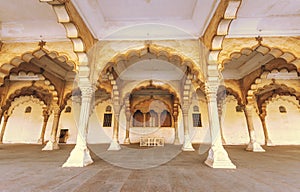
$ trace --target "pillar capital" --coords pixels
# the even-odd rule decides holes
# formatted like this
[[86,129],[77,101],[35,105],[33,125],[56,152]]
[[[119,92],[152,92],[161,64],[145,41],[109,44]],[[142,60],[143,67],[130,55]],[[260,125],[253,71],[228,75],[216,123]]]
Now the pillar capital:
[[205,90],[206,96],[208,101],[216,101],[217,97],[217,93],[219,85],[219,83],[217,82],[206,82],[205,86]]
[[81,93],[81,97],[84,98],[91,98],[93,94],[94,90],[95,89],[91,86],[82,86],[81,88],[80,86]]

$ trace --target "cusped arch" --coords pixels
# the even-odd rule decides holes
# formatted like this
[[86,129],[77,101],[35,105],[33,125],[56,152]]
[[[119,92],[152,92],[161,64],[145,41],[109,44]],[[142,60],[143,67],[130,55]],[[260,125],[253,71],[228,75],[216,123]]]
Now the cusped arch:
[[[247,92],[247,94],[246,96],[248,103],[250,99],[251,100],[254,94],[257,89],[261,88],[260,85],[261,84],[263,80],[267,80],[269,75],[275,74],[279,72],[287,74],[290,74],[290,76],[298,77],[298,73],[294,70],[292,71],[288,71],[285,69],[281,69],[280,71],[276,69],[271,70],[273,71],[265,71],[262,73],[261,73],[260,77],[256,78],[250,86],[250,88]],[[269,84],[273,84],[275,83],[271,83]],[[269,80],[271,80],[270,78]],[[267,86],[266,84],[265,86]],[[286,86],[285,84],[284,86]]]
[[[2,110],[5,111],[9,109],[11,105],[11,104],[15,99],[16,98],[24,96],[28,96],[34,98],[36,98],[43,102],[45,105],[50,106],[52,101],[57,101],[58,99],[57,100],[48,89],[44,89],[44,87],[30,86],[28,87],[23,87],[20,89],[15,90],[15,91],[8,96],[3,106],[2,105]],[[38,93],[40,94],[37,94]]]
[[[299,110],[300,110],[300,98],[298,98],[294,95],[281,95],[275,94],[277,95],[274,95],[267,100],[265,101],[263,105],[266,107],[267,107],[267,105],[271,102],[277,101],[279,100],[283,101],[287,101],[287,102],[292,104],[293,105]],[[294,101],[289,98],[290,97],[294,98]],[[284,96],[289,96],[286,98],[282,97]],[[298,104],[297,102],[298,100]]]
[[67,69],[71,71],[75,71],[76,73],[76,65],[73,61],[69,60],[68,59],[67,57],[63,55],[59,55],[59,53],[54,51],[49,51],[43,48],[44,49],[39,49],[32,52],[26,52],[21,55],[21,56],[14,57],[9,63],[6,63],[0,66],[0,86],[3,85],[5,77],[7,77],[10,73],[11,70],[18,67],[23,63],[29,63],[34,59],[40,60],[43,56],[47,56],[54,60],[57,60],[63,63],[66,63],[66,66],[63,66]]
[[10,108],[9,106],[7,114],[10,115],[12,114],[15,108],[21,105],[30,101],[34,103],[38,104],[42,107],[46,106],[45,105],[44,101],[40,100],[40,98],[38,98],[27,96],[20,96],[16,98],[11,102]]
[[237,101],[239,105],[244,105],[244,103],[240,94],[232,89],[233,88],[227,87],[225,87],[225,92],[226,96],[230,95],[234,96],[234,97]]
[[[139,84],[132,88],[127,90],[127,92],[123,95],[125,95],[124,99],[128,98],[130,95],[130,94],[139,90],[146,89],[148,87],[152,86],[158,89],[160,89],[166,91],[167,91],[174,96],[175,96],[175,100],[176,100],[180,101],[180,97],[177,92],[175,88],[169,84],[163,83],[165,82],[155,81],[156,82],[148,81],[142,81],[144,82],[140,82]],[[161,83],[163,85],[158,85]]]
[[[132,49],[123,53],[121,53],[113,57],[106,65],[100,73],[99,71],[98,77],[105,76],[109,70],[110,71],[112,70],[111,69],[117,66],[122,70],[124,70],[139,61],[153,59],[162,60],[170,63],[178,67],[178,68],[182,68],[182,66],[186,66],[189,68],[190,72],[194,74],[200,81],[204,82],[204,76],[203,72],[199,67],[193,60],[187,57],[176,52],[175,50],[169,51],[172,48],[163,47],[156,45],[155,45],[148,47],[144,47],[140,49]],[[102,73],[101,75],[99,74]]]
[[275,48],[269,47],[265,45],[256,45],[252,47],[242,48],[240,51],[231,53],[229,56],[229,58],[224,59],[222,62],[222,69],[224,69],[224,66],[228,63],[239,58],[244,55],[245,56],[247,56],[255,52],[261,53],[263,55],[267,55],[267,54],[271,55],[274,59],[278,59],[279,58],[283,59],[289,64],[290,64],[294,65],[297,69],[298,72],[300,72],[300,59],[296,57],[293,53],[288,52],[284,52],[284,51],[278,48]]

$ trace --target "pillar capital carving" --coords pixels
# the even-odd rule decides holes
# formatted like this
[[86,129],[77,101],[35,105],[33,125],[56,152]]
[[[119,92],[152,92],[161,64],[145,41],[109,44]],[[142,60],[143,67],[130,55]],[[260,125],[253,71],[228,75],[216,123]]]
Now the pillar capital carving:
[[208,101],[215,100],[216,100],[217,96],[218,86],[219,88],[219,83],[217,82],[206,82],[205,86],[205,90],[206,96]]
[[91,98],[93,94],[94,90],[92,86],[82,86],[84,87],[80,87],[81,93],[82,98]]

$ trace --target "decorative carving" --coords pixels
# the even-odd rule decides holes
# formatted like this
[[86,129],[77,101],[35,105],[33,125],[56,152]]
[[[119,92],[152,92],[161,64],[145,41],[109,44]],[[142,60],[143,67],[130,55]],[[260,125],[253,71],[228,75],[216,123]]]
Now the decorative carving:
[[87,86],[85,87],[80,87],[81,93],[82,98],[91,98],[93,94],[94,91],[92,87],[91,86]]
[[38,44],[38,46],[41,48],[39,49],[44,49],[42,48],[46,45],[46,41],[41,40]]
[[258,43],[258,45],[261,45],[261,43],[263,40],[264,39],[260,36],[256,36],[258,37],[255,37],[255,39]]

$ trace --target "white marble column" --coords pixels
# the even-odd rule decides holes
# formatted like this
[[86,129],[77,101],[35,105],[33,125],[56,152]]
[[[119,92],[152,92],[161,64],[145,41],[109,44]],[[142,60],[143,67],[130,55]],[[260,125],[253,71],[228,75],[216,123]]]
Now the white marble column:
[[89,117],[90,116],[91,100],[93,94],[93,90],[91,86],[87,86],[83,87],[84,86],[80,87],[81,91],[81,99],[82,97],[81,105],[79,121],[78,129],[78,133],[75,147],[74,148],[71,152],[69,157],[65,163],[64,162],[63,167],[83,167],[93,163],[93,161],[90,155],[89,150],[87,147],[87,133]]
[[110,151],[116,151],[121,149],[120,145],[119,144],[118,136],[119,128],[119,107],[115,107],[114,114],[114,123],[113,132],[113,136],[112,140],[108,149]]
[[175,131],[174,139],[174,143],[172,144],[176,145],[180,145],[179,135],[178,132],[178,116],[174,116],[174,133]]
[[182,111],[183,113],[184,132],[184,142],[182,147],[182,151],[195,151],[195,150],[192,145],[191,140],[189,133],[189,129],[188,114],[189,107],[188,106],[184,106]]
[[38,141],[39,144],[44,144],[44,138],[45,132],[47,125],[48,120],[49,118],[49,114],[47,109],[43,110],[43,115],[44,119],[41,132],[40,137]]
[[254,129],[252,116],[253,106],[250,104],[249,104],[245,106],[244,111],[247,123],[248,130],[250,139],[250,141],[246,149],[247,151],[260,152],[265,152],[265,150],[257,143],[256,138],[255,130]]
[[226,143],[223,133],[223,116],[222,105],[218,105],[218,110],[219,122],[220,126],[221,136],[222,144],[225,145]]
[[1,131],[0,134],[0,143],[3,143],[3,138],[5,131],[8,120],[10,116],[8,115],[7,111],[5,111],[3,117],[4,115],[4,118]]
[[60,115],[61,111],[58,105],[54,105],[56,106],[53,106],[54,117],[52,127],[50,139],[42,150],[54,150],[59,149],[57,136],[57,132],[59,123]]
[[130,130],[130,125],[131,113],[129,108],[128,110],[126,106],[126,113],[125,111],[126,115],[126,133],[125,137],[124,144],[130,144],[130,140],[129,136]]
[[207,87],[206,95],[208,104],[209,120],[210,129],[211,133],[211,148],[210,148],[208,156],[205,162],[205,164],[213,168],[228,168],[235,169],[236,167],[231,161],[228,155],[226,150],[223,147],[222,143],[220,126],[219,119],[217,103],[217,90],[218,86],[216,85],[213,87]]
[[265,145],[268,146],[274,146],[274,145],[269,137],[268,131],[267,129],[266,122],[265,118],[266,116],[267,115],[263,114],[258,115],[260,116],[261,121],[264,133],[265,141]]

